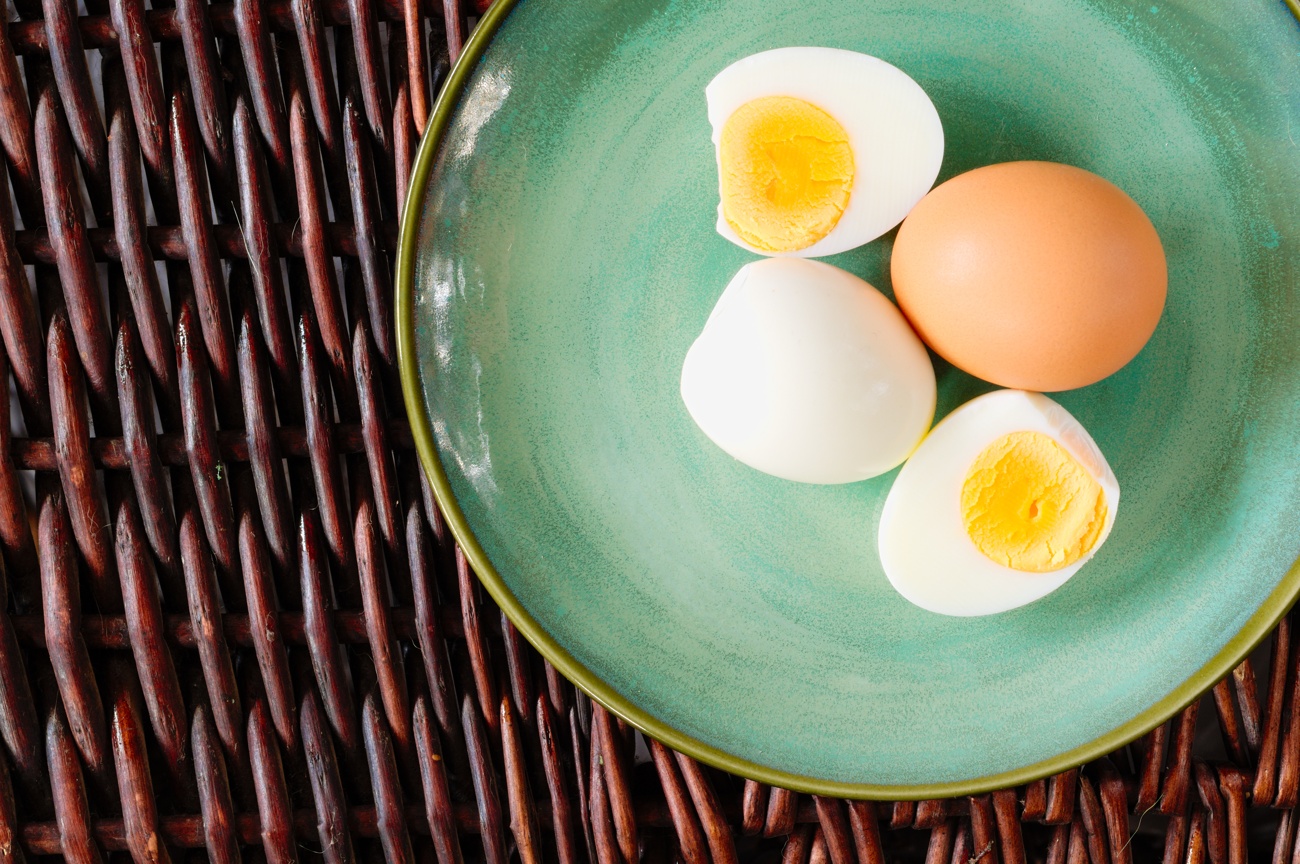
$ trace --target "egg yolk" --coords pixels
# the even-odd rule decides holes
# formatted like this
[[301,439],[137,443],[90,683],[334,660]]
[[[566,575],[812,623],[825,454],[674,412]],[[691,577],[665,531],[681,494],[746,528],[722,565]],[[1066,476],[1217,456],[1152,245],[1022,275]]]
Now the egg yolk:
[[805,100],[786,96],[766,96],[745,103],[728,118],[721,132],[719,150],[721,199],[724,218],[741,238],[757,249],[770,252],[789,252],[807,248],[831,233],[847,206],[856,168],[846,131],[833,117]]
[[1015,432],[999,438],[979,454],[967,473],[960,495],[964,526],[977,547],[986,557],[1019,571],[1042,573],[1064,568],[1084,557],[1099,540],[1108,512],[1104,491],[1096,479],[1050,436],[1039,432]]

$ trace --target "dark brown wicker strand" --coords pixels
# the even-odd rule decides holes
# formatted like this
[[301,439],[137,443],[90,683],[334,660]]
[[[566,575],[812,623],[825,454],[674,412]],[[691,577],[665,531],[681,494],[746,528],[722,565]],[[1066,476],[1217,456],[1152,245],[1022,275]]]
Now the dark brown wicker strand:
[[1300,652],[1284,619],[1269,644],[1189,709],[1110,758],[1023,787],[952,801],[843,802],[736,779],[632,734],[546,664],[485,596],[438,513],[399,415],[391,265],[410,166],[436,91],[483,5],[444,0],[125,0],[18,0],[0,11],[0,261],[0,375],[16,396],[0,439],[0,864],[58,855],[76,862],[295,861],[582,862],[972,862],[1098,863],[1300,861],[1294,808],[1300,793]]

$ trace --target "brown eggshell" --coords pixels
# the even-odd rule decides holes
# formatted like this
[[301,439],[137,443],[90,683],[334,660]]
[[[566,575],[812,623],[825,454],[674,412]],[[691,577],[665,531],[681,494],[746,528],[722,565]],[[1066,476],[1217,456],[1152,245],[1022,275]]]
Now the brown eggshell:
[[898,304],[925,343],[957,368],[1004,387],[1051,392],[1086,386],[1116,372],[1138,353],[1155,330],[1166,298],[1167,272],[1163,247],[1153,225],[1138,205],[1117,186],[1083,169],[1047,162],[1011,162],[979,168],[953,178],[931,191],[912,211],[899,230],[892,257],[892,281]]

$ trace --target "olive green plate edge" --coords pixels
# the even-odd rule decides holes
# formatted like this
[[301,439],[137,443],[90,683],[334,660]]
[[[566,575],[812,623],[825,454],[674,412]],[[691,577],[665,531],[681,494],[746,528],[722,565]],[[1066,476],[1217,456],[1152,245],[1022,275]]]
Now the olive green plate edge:
[[[478,577],[503,612],[552,665],[599,703],[658,741],[706,763],[735,774],[791,790],[835,797],[887,800],[930,799],[977,794],[1030,782],[1070,769],[1118,749],[1168,720],[1226,675],[1266,637],[1300,593],[1300,560],[1296,561],[1261,606],[1211,660],[1155,704],[1122,725],[1088,743],[1045,760],[1007,772],[962,781],[915,785],[857,784],[831,781],[775,770],[711,747],[669,726],[634,705],[574,659],[532,617],[509,590],[473,534],[455,498],[437,452],[423,396],[415,347],[414,270],[419,225],[428,181],[441,139],[471,74],[498,28],[519,0],[497,0],[470,37],[438,96],[417,155],[401,220],[396,267],[397,347],[404,399],[418,455],[450,529]],[[1288,9],[1300,20],[1300,0],[1283,0]]]

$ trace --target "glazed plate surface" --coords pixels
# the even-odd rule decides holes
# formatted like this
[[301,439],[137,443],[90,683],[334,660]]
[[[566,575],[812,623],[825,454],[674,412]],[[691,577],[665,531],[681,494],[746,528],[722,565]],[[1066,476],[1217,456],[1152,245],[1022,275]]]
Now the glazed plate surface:
[[[1285,5],[1267,0],[1120,2],[1096,0],[821,0],[778,4],[762,0],[499,0],[452,76],[417,164],[399,258],[399,326],[410,417],[434,486],[451,524],[491,593],[541,651],[600,700],[669,744],[739,773],[800,789],[861,796],[926,797],[987,789],[1050,773],[1112,749],[1158,723],[1231,668],[1291,603],[1300,576],[1300,85],[1300,29]],[[1168,307],[1153,339],[1134,362],[1104,382],[1057,397],[1090,431],[1118,476],[1123,500],[1112,536],[1097,557],[1059,591],[1021,610],[972,620],[943,617],[913,607],[890,588],[875,551],[878,516],[895,473],[847,486],[805,486],[765,476],[729,458],[694,427],[677,392],[682,359],[731,275],[753,257],[715,233],[717,180],[703,91],[711,76],[741,56],[784,45],[828,45],[877,55],[910,73],[935,101],[948,139],[940,181],[978,165],[1038,158],[1080,165],[1119,184],[1148,212],[1164,241],[1170,270]],[[829,260],[889,293],[890,236]],[[938,362],[940,416],[990,387]]]

